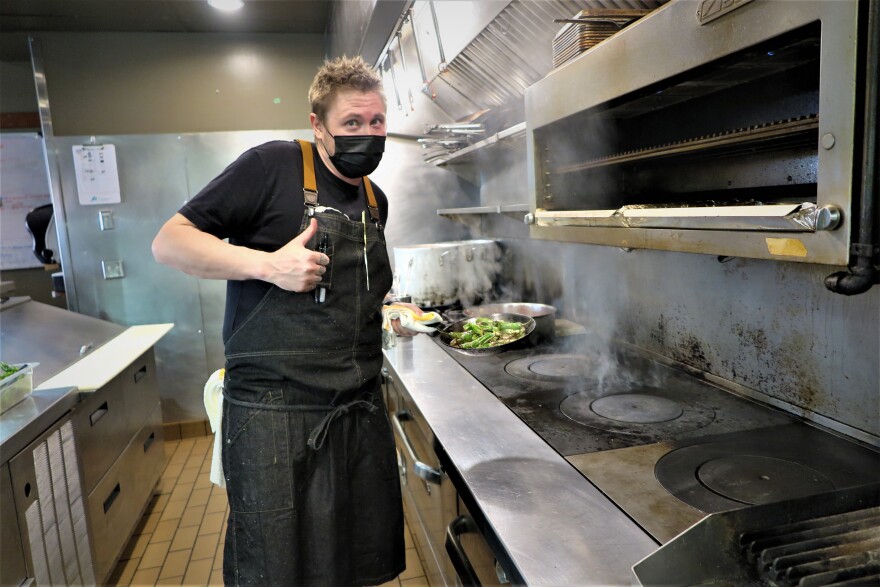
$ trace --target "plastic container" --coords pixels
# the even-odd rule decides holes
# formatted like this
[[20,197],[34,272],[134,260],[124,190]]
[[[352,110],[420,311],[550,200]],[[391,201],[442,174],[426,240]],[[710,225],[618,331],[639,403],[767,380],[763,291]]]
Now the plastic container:
[[29,396],[33,390],[33,370],[39,363],[14,364],[21,368],[20,370],[0,381],[0,413],[4,412],[16,405]]

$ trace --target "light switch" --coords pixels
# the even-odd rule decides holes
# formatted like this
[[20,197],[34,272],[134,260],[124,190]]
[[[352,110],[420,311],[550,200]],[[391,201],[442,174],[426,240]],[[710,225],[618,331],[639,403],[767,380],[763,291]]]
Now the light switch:
[[99,210],[99,222],[101,230],[104,231],[114,229],[115,226],[113,216],[111,210]]
[[120,278],[124,277],[123,262],[122,260],[101,260],[103,274],[104,280]]

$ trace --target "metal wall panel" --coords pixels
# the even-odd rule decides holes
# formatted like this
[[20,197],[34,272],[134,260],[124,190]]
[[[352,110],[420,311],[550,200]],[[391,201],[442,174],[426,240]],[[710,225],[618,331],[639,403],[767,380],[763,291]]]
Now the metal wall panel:
[[[222,330],[226,289],[224,280],[198,280],[155,262],[149,247],[162,224],[246,149],[270,140],[312,139],[310,130],[153,135],[97,136],[93,142],[116,145],[122,200],[120,204],[91,206],[78,203],[71,147],[92,142],[90,137],[54,137],[48,145],[59,163],[64,210],[67,221],[62,228],[70,241],[71,259],[64,267],[66,281],[75,285],[75,298],[69,301],[79,312],[124,325],[172,322],[176,325],[155,347],[164,422],[204,419],[202,389],[209,374],[224,365]],[[383,163],[372,177],[387,194],[391,208],[387,234],[390,254],[395,244],[408,244],[466,237],[467,229],[433,213],[439,207],[462,205],[477,194],[476,189],[453,175],[422,162],[420,149],[414,142],[390,138]],[[103,279],[101,260],[123,260],[124,278]],[[98,212],[102,210],[112,211],[115,228],[101,231]]]

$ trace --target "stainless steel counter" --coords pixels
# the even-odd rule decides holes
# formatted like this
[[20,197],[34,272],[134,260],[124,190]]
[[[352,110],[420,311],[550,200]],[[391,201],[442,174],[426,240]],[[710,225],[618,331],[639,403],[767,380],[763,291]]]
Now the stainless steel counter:
[[399,339],[396,347],[385,351],[387,365],[398,383],[406,388],[463,480],[525,582],[530,585],[611,585],[632,584],[631,566],[658,548],[657,544],[577,471],[427,336],[418,336],[412,339]]
[[36,391],[0,416],[0,462],[4,463],[14,456],[77,404],[78,398],[77,387],[62,387]]

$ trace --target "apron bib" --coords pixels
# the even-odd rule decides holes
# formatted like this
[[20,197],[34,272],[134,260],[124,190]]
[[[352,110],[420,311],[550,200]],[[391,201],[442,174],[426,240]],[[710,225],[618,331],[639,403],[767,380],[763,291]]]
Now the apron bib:
[[[223,463],[230,509],[224,554],[224,583],[239,585],[361,585],[382,583],[398,575],[405,568],[402,506],[391,427],[381,395],[379,374],[382,366],[381,333],[381,304],[393,278],[379,222],[348,218],[341,213],[318,207],[311,143],[303,142],[305,214],[299,232],[315,217],[319,228],[308,249],[325,242],[330,262],[319,286],[325,288],[324,303],[316,303],[315,292],[290,292],[273,286],[226,342],[226,378],[224,382]],[[371,219],[379,217],[368,179],[364,179]]]

